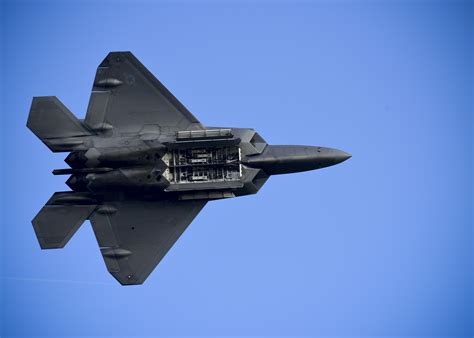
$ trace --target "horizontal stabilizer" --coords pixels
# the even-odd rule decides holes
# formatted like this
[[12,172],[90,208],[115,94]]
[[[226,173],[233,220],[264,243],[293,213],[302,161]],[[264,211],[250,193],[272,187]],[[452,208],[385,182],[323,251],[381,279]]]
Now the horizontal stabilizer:
[[[55,193],[45,206],[41,209],[32,222],[37,238],[42,249],[63,248],[81,225],[96,208],[96,204],[85,204],[82,202],[87,202],[87,198],[83,196],[73,196],[80,194],[69,192],[71,193]],[[77,204],[70,204],[71,202]]]
[[56,96],[46,96],[44,97],[37,97],[33,98],[31,107],[27,123],[27,127],[50,148],[53,152],[68,151],[76,149],[82,145],[84,141],[84,137],[90,136],[91,132],[66,108]]

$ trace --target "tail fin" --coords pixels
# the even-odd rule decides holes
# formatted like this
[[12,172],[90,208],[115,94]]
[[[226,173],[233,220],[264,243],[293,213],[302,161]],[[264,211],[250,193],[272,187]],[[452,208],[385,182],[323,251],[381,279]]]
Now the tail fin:
[[35,217],[32,222],[37,238],[42,249],[63,248],[78,229],[83,222],[87,219],[97,206],[95,201],[90,198],[86,193],[62,192],[56,192]]
[[34,97],[32,103],[27,124],[28,128],[50,148],[53,152],[68,151],[79,149],[84,141],[83,137],[92,135],[90,131],[63,105],[57,97],[53,96],[47,96],[43,97]]

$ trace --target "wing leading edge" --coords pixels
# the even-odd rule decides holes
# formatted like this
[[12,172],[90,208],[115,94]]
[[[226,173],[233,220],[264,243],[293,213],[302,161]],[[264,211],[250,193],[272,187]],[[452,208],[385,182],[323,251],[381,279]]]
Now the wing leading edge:
[[122,133],[139,132],[144,126],[153,125],[159,128],[161,132],[174,132],[178,130],[202,129],[202,125],[165,87],[151,72],[144,67],[131,52],[110,52],[98,67],[93,86],[86,117],[84,122],[94,131],[99,132],[112,129]]
[[142,202],[129,201],[116,202],[100,207],[89,217],[108,271],[123,285],[142,284],[166,254],[195,217],[206,204],[206,200],[180,201],[164,201]]

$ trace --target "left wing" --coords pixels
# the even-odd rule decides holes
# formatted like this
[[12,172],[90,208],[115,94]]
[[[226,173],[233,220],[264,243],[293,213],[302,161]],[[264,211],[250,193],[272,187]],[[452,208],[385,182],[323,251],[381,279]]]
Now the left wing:
[[163,132],[174,132],[178,130],[202,129],[201,124],[165,87],[155,76],[140,63],[131,52],[110,52],[98,67],[96,74],[86,117],[84,122],[93,130],[99,132],[111,129],[126,133],[138,132],[145,126],[151,125]]
[[183,201],[165,201],[144,202],[140,201],[124,201],[109,203],[100,207],[89,217],[108,271],[123,285],[142,284],[207,202],[203,200]]

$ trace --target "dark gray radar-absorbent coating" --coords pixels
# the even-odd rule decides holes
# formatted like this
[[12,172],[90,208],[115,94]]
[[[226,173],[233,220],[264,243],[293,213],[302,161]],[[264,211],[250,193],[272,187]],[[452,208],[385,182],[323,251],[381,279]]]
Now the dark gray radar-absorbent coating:
[[26,126],[54,152],[70,152],[65,161],[70,168],[53,170],[54,175],[68,175],[67,184],[72,191],[54,193],[32,221],[41,249],[63,248],[85,220],[90,220],[108,271],[123,285],[142,284],[145,280],[208,201],[257,193],[271,175],[292,173],[323,168],[345,161],[350,155],[342,151],[325,147],[282,145],[269,145],[254,129],[203,126],[130,52],[110,52],[98,67],[85,120],[79,120],[54,96],[34,97]]

